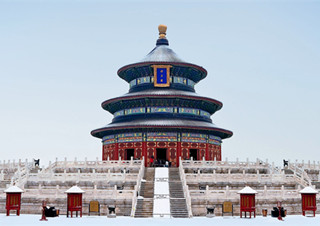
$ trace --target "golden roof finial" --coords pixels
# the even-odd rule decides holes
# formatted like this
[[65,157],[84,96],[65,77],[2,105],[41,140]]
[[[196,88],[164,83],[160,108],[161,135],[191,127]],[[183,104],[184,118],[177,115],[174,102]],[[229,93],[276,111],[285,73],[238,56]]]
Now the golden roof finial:
[[162,24],[158,26],[159,34],[159,39],[166,39],[166,34],[167,26],[166,25],[162,25]]

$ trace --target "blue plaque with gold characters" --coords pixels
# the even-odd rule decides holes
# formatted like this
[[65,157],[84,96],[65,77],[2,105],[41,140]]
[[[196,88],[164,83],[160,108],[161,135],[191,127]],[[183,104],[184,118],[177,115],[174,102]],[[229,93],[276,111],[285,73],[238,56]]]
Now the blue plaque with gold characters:
[[154,65],[150,67],[153,67],[154,71],[154,86],[157,87],[169,87],[170,85],[170,68],[173,66],[169,65]]

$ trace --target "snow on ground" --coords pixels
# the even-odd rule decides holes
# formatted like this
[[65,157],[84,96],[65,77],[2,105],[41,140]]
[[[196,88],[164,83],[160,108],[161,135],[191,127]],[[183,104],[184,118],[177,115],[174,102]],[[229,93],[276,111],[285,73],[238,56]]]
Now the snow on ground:
[[39,215],[24,215],[16,216],[12,215],[8,217],[3,214],[0,214],[0,226],[58,226],[79,226],[83,225],[90,226],[124,226],[128,225],[133,226],[161,226],[165,225],[184,226],[195,226],[193,225],[210,226],[216,225],[223,226],[248,226],[252,225],[259,226],[270,226],[274,225],[289,226],[301,226],[310,225],[315,226],[320,225],[320,216],[313,217],[293,216],[288,216],[282,221],[277,220],[277,218],[256,216],[256,218],[248,219],[237,217],[216,217],[210,218],[200,217],[196,217],[189,219],[165,218],[136,218],[126,217],[108,218],[105,216],[84,216],[81,218],[68,218],[64,215],[54,218],[48,218],[48,221],[38,221],[42,217]]

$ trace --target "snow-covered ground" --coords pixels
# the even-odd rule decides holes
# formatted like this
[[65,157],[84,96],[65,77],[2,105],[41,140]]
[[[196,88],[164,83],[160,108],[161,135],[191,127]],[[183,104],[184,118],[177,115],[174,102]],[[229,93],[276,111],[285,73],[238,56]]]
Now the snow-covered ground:
[[276,218],[259,216],[251,219],[247,219],[236,217],[216,217],[212,218],[196,217],[189,219],[165,218],[136,218],[126,217],[108,218],[105,216],[85,216],[81,218],[66,218],[66,216],[62,216],[55,218],[48,218],[48,221],[38,221],[42,217],[39,215],[21,215],[18,217],[13,215],[8,217],[3,214],[0,214],[0,226],[48,226],[52,225],[57,226],[77,226],[81,225],[94,226],[124,226],[128,225],[133,226],[161,226],[165,225],[184,226],[192,226],[196,225],[207,226],[217,225],[222,226],[247,226],[254,225],[259,226],[274,225],[291,226],[320,225],[320,216],[313,217],[291,216],[284,218],[284,221],[280,221]]

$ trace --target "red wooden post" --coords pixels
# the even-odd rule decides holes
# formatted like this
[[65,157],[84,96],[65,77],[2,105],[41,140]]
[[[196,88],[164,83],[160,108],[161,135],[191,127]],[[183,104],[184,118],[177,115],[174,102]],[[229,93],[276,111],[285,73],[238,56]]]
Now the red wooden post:
[[244,212],[246,218],[246,213],[249,212],[251,219],[251,215],[252,211],[254,213],[254,217],[256,217],[255,206],[255,195],[257,192],[248,186],[247,186],[238,192],[239,195],[240,193],[240,216],[242,219],[242,212]]
[[10,210],[16,210],[17,217],[18,216],[20,215],[21,203],[21,195],[23,191],[23,190],[16,186],[12,186],[10,187],[4,191],[6,194],[6,204],[7,216],[11,215],[10,214]]
[[80,217],[82,217],[82,194],[85,192],[77,186],[73,186],[68,190],[64,192],[67,193],[67,217],[69,217],[69,210],[71,214],[71,219],[73,215],[73,211],[77,212],[76,213],[76,216],[78,216],[78,212],[80,212]]
[[305,187],[304,189],[300,191],[302,198],[302,213],[304,217],[306,211],[311,211],[313,212],[313,216],[315,217],[315,213],[317,209],[316,202],[316,196],[318,192],[319,191],[317,191],[311,187]]

